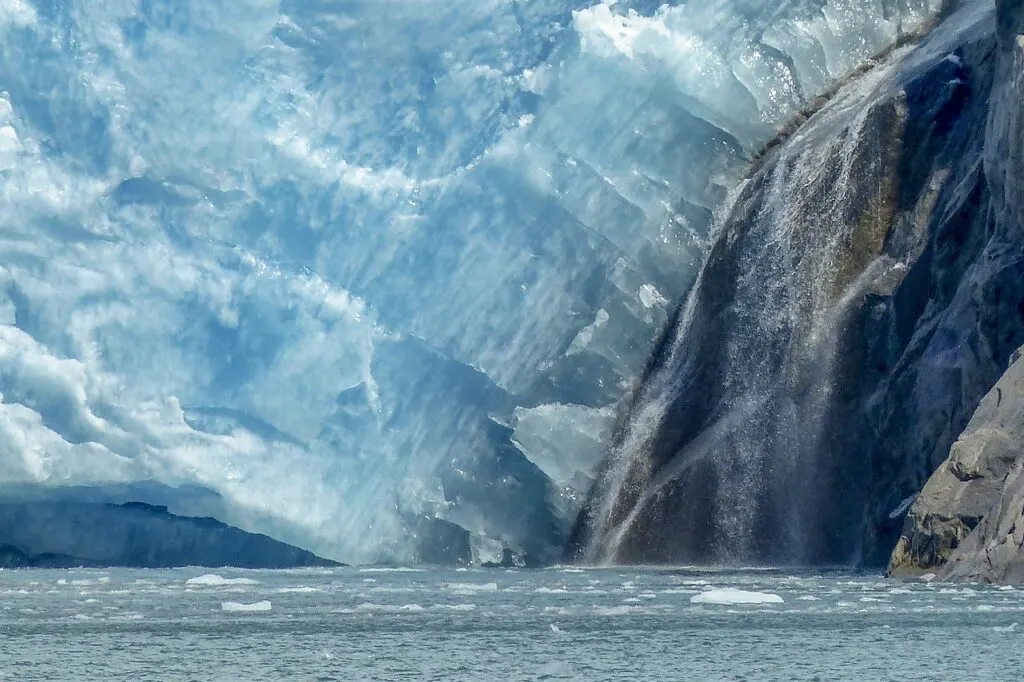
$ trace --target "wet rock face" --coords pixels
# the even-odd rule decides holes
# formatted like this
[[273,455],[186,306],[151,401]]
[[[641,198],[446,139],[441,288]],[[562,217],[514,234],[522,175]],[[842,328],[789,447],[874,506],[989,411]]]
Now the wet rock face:
[[[605,463],[598,485],[575,531],[575,549],[587,560],[623,562],[864,564],[884,567],[900,534],[908,503],[942,461],[1024,338],[1024,180],[1021,72],[1017,40],[1003,39],[1020,3],[1001,3],[998,17],[980,3],[968,3],[915,49],[897,54],[855,81],[761,161],[721,229],[686,309],[662,346]],[[981,520],[967,515],[936,526],[936,536],[965,539]]]
[[998,582],[1024,582],[1024,362],[1019,352],[1007,371],[982,401],[966,429],[951,449],[950,456],[932,476],[911,508],[901,537],[891,558],[889,572],[893,576],[917,575],[929,571],[937,572],[941,579]]
[[[892,575],[911,575],[935,569],[942,579],[1024,583],[1024,363],[1019,349],[1011,359],[1011,366],[981,402],[968,425],[911,508],[889,566]],[[1014,0],[997,2],[997,22],[1000,47],[986,133],[984,164],[991,191],[990,216],[993,226],[989,250],[995,263],[1003,263],[1007,272],[1020,272],[1020,245],[1024,240],[1024,45],[1024,3]],[[1014,303],[1017,315],[1021,314],[1019,290],[1024,284],[1019,279],[1016,284],[1006,281],[999,292],[1007,318],[990,320],[991,339],[1000,344],[1013,337]]]

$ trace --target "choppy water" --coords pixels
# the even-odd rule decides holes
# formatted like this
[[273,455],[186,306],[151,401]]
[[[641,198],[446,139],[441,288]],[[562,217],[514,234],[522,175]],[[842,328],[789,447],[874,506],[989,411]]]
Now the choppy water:
[[[1024,667],[1024,590],[887,581],[877,577],[645,570],[391,570],[346,568],[302,571],[162,570],[0,571],[0,678],[24,680],[84,679],[181,680],[614,680],[683,679],[702,680],[1018,680]],[[761,603],[712,603],[742,598]]]

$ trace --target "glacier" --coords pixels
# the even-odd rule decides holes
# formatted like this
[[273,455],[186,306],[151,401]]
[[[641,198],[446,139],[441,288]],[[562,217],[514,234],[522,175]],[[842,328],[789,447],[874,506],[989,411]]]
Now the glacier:
[[176,513],[202,512],[345,562],[415,561],[455,527],[468,533],[473,561],[495,561],[507,553],[554,560],[590,486],[623,401],[704,258],[715,217],[751,158],[796,111],[878,50],[925,26],[946,4],[938,0],[720,0],[709,2],[518,0],[375,2],[358,0],[0,0],[0,480],[7,495],[69,495],[97,489],[126,502],[153,490]]

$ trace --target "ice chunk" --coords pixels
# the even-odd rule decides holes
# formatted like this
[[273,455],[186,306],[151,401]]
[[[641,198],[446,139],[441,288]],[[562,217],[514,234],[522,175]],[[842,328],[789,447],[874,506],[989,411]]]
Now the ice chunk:
[[221,610],[227,612],[243,613],[250,612],[268,612],[272,610],[272,603],[269,601],[262,601],[251,603],[243,603],[229,601],[221,603]]
[[734,588],[719,588],[705,591],[691,597],[690,602],[696,604],[735,605],[780,604],[785,602],[778,594],[747,591]]
[[226,578],[217,574],[205,574],[203,575],[187,579],[184,583],[189,586],[213,586],[217,587],[224,586],[251,585],[258,585],[259,581],[247,578]]

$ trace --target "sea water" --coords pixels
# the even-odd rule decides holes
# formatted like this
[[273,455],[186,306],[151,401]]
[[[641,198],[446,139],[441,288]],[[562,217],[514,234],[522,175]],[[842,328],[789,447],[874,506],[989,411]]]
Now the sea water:
[[677,569],[581,569],[560,567],[543,570],[352,568],[276,571],[189,568],[170,570],[0,570],[0,680],[702,680],[1018,680],[1024,667],[1024,589],[887,580],[879,576],[778,571],[708,571]]

